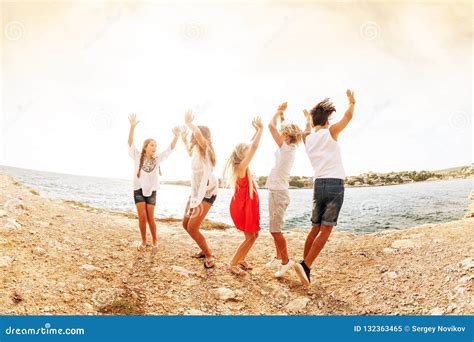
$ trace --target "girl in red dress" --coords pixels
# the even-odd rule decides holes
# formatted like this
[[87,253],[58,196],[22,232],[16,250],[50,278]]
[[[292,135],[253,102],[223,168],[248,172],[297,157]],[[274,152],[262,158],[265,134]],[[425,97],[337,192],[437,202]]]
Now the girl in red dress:
[[256,184],[249,169],[249,164],[254,156],[259,144],[263,130],[263,125],[259,116],[251,122],[256,131],[250,145],[248,144],[241,144],[237,145],[227,163],[225,168],[226,172],[229,176],[230,182],[235,188],[235,192],[230,205],[230,213],[236,228],[244,232],[245,239],[238,248],[230,264],[230,271],[236,275],[245,275],[247,270],[253,269],[245,260],[247,255],[257,238],[260,227],[259,198]]

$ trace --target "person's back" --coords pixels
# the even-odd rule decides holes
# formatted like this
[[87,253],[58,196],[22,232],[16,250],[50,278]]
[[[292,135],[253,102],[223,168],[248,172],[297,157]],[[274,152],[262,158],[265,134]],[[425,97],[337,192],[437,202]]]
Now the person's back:
[[306,137],[305,149],[313,168],[315,178],[332,178],[345,179],[345,173],[343,165],[339,143],[332,137],[329,128],[322,128],[317,131],[314,131]]
[[338,218],[344,199],[344,184],[345,172],[343,167],[340,148],[337,141],[340,132],[344,130],[352,118],[355,102],[352,90],[346,91],[349,102],[349,107],[341,120],[333,125],[329,125],[330,116],[336,109],[328,97],[319,103],[310,112],[303,110],[308,121],[303,138],[306,150],[314,170],[314,181],[313,198],[311,218],[312,228],[308,235],[305,243],[304,258],[302,262],[294,265],[296,272],[302,283],[306,285],[310,285],[310,270],[314,261],[321,251],[331,234],[333,227],[337,225]]

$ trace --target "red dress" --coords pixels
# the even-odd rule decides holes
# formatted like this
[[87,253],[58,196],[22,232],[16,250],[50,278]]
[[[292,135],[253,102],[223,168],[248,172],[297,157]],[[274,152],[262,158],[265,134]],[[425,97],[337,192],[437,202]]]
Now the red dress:
[[238,178],[235,187],[235,192],[230,205],[230,214],[235,225],[238,229],[244,232],[258,232],[260,228],[259,197],[255,185],[254,188],[253,198],[250,198],[249,183],[247,176],[242,178]]

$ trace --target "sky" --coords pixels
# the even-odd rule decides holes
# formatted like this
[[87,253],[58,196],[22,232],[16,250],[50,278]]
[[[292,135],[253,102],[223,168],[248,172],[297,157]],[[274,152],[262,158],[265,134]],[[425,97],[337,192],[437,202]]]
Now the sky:
[[[339,121],[347,106],[346,89],[353,89],[357,101],[353,120],[339,138],[346,174],[355,175],[370,171],[433,170],[472,164],[472,21],[472,2],[371,2],[367,1],[336,3],[318,1],[193,2],[49,1],[45,2],[1,2],[1,135],[0,164],[45,171],[126,179],[132,176],[133,164],[127,153],[128,115],[135,113],[141,121],[136,129],[135,142],[139,148],[145,138],[155,138],[159,149],[165,149],[172,139],[171,127],[183,124],[185,110],[192,109],[196,115],[196,124],[210,126],[217,157],[216,173],[220,175],[224,164],[236,144],[249,141],[253,134],[251,119],[261,115],[266,125],[281,102],[288,101],[287,121],[304,126],[303,108],[309,109],[326,97],[333,99],[337,110],[331,122]],[[165,180],[189,179],[190,162],[180,141],[173,155],[161,165]],[[276,146],[267,128],[250,169],[258,175],[268,175],[273,164]],[[312,169],[303,146],[299,146],[292,175],[312,176]]]

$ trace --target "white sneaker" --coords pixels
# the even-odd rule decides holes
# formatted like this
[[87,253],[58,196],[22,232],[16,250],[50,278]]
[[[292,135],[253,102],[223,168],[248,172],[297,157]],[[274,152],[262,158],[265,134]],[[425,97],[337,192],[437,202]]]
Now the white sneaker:
[[284,276],[284,275],[290,268],[294,267],[295,262],[294,261],[290,259],[287,264],[283,265],[284,264],[280,264],[280,265],[276,273],[275,272],[275,277],[279,278]]
[[281,266],[281,261],[275,258],[272,259],[272,260],[265,264],[265,267],[270,269],[275,268],[277,268],[280,264]]

